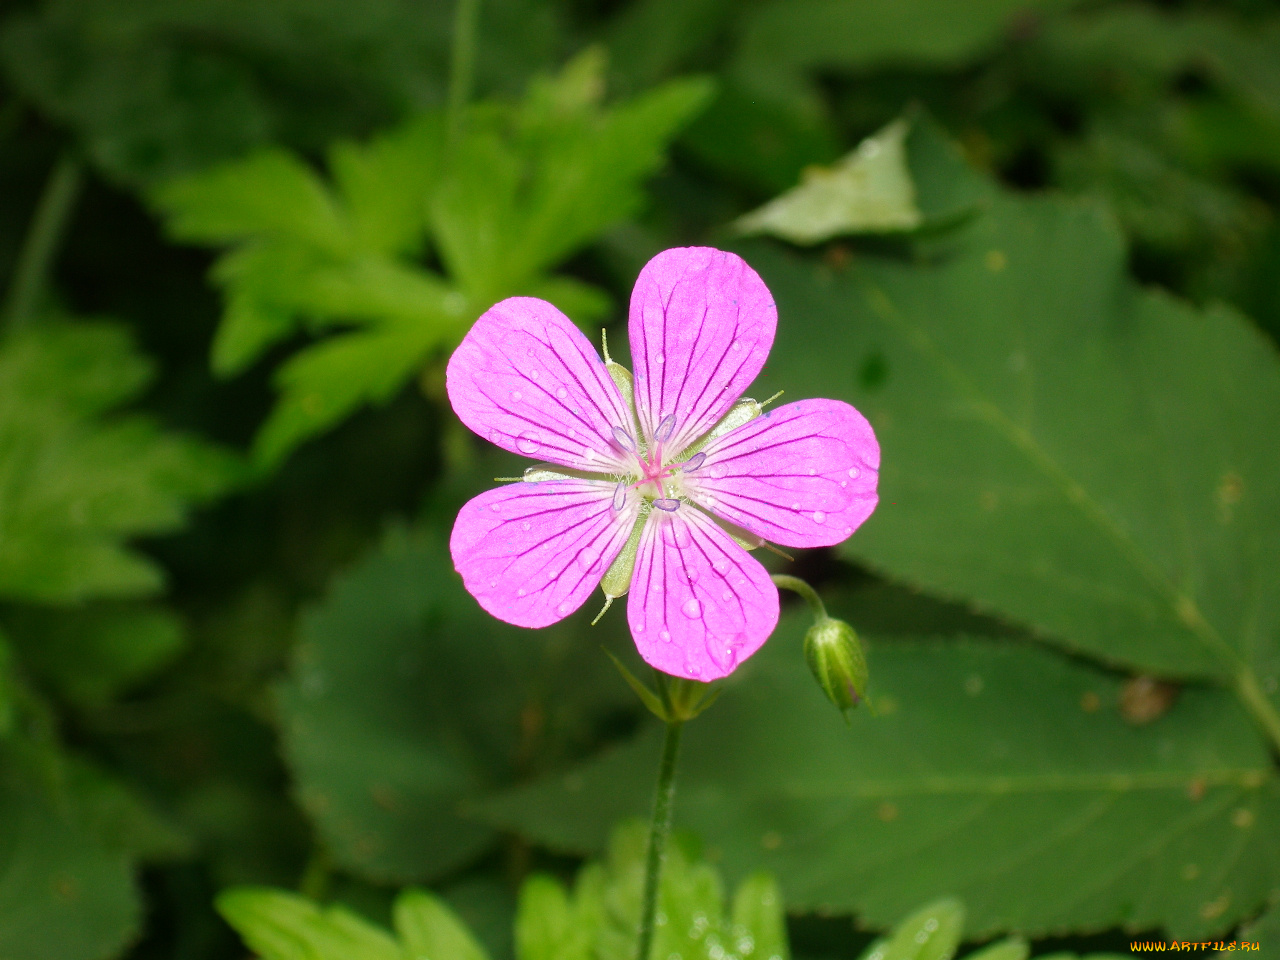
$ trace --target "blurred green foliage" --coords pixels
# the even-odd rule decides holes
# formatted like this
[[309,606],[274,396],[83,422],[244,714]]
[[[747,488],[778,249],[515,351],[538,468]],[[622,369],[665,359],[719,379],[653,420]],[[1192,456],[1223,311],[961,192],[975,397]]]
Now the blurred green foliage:
[[675,811],[682,838],[667,873],[658,956],[1015,960],[1127,952],[1129,938],[1280,938],[1280,555],[1280,6],[1271,0],[609,0],[480,0],[473,102],[447,115],[453,1],[28,0],[0,12],[0,259],[8,292],[0,334],[0,960],[108,960],[358,957],[629,958],[639,901],[641,833],[616,823],[646,812],[658,744],[651,723],[600,648],[639,669],[617,610],[589,629],[585,610],[549,631],[519,631],[483,615],[451,569],[446,542],[456,507],[519,466],[463,432],[443,400],[443,361],[474,318],[509,294],[544,296],[623,353],[625,304],[637,270],[660,248],[696,242],[735,248],[761,273],[780,307],[778,342],[756,392],[846,399],[868,414],[884,447],[880,509],[848,543],[774,567],[803,574],[868,643],[870,710],[843,727],[805,671],[802,617],[792,614],[688,732]]

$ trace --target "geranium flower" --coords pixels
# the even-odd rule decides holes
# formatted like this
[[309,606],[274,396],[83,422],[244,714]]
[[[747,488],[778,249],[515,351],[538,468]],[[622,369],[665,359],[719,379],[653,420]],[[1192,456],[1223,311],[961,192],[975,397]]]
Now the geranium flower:
[[520,481],[481,494],[461,508],[450,541],[453,560],[469,592],[496,618],[524,627],[545,627],[578,610],[608,571],[614,597],[628,592],[628,622],[642,659],[668,674],[705,681],[728,675],[766,640],[778,622],[779,594],[764,567],[746,550],[765,541],[792,547],[830,546],[850,536],[877,504],[879,447],[867,420],[846,402],[806,399],[769,410],[740,396],[761,370],[774,340],[777,316],[772,297],[760,277],[738,256],[714,248],[671,248],[652,259],[638,277],[630,303],[629,334],[635,374],[603,361],[583,334],[550,302],[518,296],[496,304],[477,321],[448,362],[447,387],[452,407],[469,429],[504,449],[543,460]]

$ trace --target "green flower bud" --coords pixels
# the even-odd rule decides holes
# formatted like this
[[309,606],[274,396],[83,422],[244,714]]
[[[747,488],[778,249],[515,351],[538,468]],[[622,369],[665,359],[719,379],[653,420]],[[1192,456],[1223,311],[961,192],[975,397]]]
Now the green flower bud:
[[847,622],[824,616],[816,621],[805,635],[804,646],[805,656],[811,670],[829,700],[845,713],[864,699],[868,675],[864,654],[857,634]]

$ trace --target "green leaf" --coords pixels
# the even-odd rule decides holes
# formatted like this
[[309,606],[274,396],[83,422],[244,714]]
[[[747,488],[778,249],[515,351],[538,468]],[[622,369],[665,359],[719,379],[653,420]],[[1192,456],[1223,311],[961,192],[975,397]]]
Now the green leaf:
[[1014,937],[996,943],[967,956],[967,960],[1027,960],[1030,953],[1030,946],[1020,938]]
[[515,927],[516,957],[520,960],[592,960],[595,929],[594,918],[581,909],[582,904],[576,897],[572,903],[559,881],[544,875],[534,875],[527,879],[521,887]]
[[906,231],[918,227],[922,219],[907,163],[905,145],[910,124],[900,119],[883,128],[830,168],[810,168],[799,185],[735,221],[735,228],[745,235],[769,234],[802,245],[812,245],[843,234]]
[[96,596],[126,596],[153,592],[161,586],[162,574],[152,561],[125,545],[128,538],[166,533],[180,528],[191,505],[211,498],[226,489],[238,473],[230,455],[202,441],[163,431],[146,417],[112,413],[139,393],[149,378],[149,367],[119,329],[99,324],[50,324],[0,342],[0,530],[0,596],[64,604]]
[[551,763],[583,740],[599,712],[627,705],[631,697],[599,649],[600,636],[588,643],[566,626],[531,634],[492,619],[475,604],[453,572],[444,534],[426,529],[391,533],[382,547],[334,584],[326,600],[303,617],[296,663],[278,695],[285,749],[302,802],[338,864],[357,875],[380,881],[417,881],[440,876],[467,862],[492,842],[492,830],[461,813],[468,800],[513,778],[532,763]]
[[[836,718],[808,674],[799,650],[808,617],[788,614],[770,642],[748,662],[717,705],[686,730],[677,805],[680,824],[702,836],[731,875],[764,866],[778,876],[793,910],[850,911],[871,925],[890,926],[923,900],[948,891],[964,899],[974,936],[1014,927],[1030,935],[1061,929],[1166,926],[1174,935],[1204,938],[1251,914],[1280,880],[1280,785],[1266,751],[1231,695],[1211,688],[1185,688],[1172,710],[1147,727],[1133,727],[1119,713],[1120,680],[1039,648],[1005,643],[921,644],[898,641],[870,645],[871,698],[879,715],[857,712],[849,729]],[[659,745],[653,731],[623,750],[487,802],[479,808],[487,819],[562,850],[598,850],[615,819],[644,812]],[[831,612],[857,624],[857,615],[832,599]]]
[[0,741],[8,736],[13,727],[14,715],[14,679],[12,671],[12,655],[7,637],[0,629]]
[[65,610],[33,608],[13,610],[4,619],[20,651],[25,666],[68,699],[85,706],[99,706],[167,666],[182,651],[185,641],[182,624],[171,611],[152,605],[133,602],[103,602]]
[[[535,80],[520,104],[474,104],[460,139],[446,154],[443,117],[427,114],[364,144],[338,143],[328,151],[331,183],[287,151],[270,150],[163,186],[152,193],[172,236],[190,242],[229,248],[214,266],[213,278],[224,290],[226,305],[211,357],[216,373],[240,373],[273,346],[305,330],[324,337],[287,360],[275,378],[282,397],[254,442],[257,466],[272,469],[300,444],[344,420],[362,406],[387,404],[438,352],[461,338],[469,322],[495,301],[517,294],[548,298],[582,324],[600,319],[612,306],[603,291],[573,278],[549,276],[548,271],[638,209],[644,199],[641,184],[661,165],[666,144],[709,97],[707,80],[676,81],[609,108],[602,107],[603,58],[591,49],[568,64],[559,75]],[[430,241],[451,274],[449,280],[424,268],[418,260]]]
[[95,835],[68,808],[0,783],[0,956],[17,960],[103,960],[120,952],[137,933],[141,910],[125,852],[106,849]]
[[409,957],[427,957],[433,960],[488,960],[488,955],[454,913],[440,899],[422,891],[410,890],[400,894],[394,905],[394,924]]
[[[790,953],[787,937],[783,899],[776,880],[771,874],[757,870],[742,881],[733,897],[732,924],[738,940],[734,951],[742,955],[748,954],[768,960],[788,960]],[[743,949],[743,930],[750,939],[750,949]]]
[[762,249],[749,254],[775,295],[784,320],[762,392],[802,384],[804,393],[850,400],[869,416],[882,443],[881,508],[842,550],[898,577],[1026,622],[1058,643],[1147,673],[1210,677],[1235,686],[1254,716],[1280,743],[1280,650],[1280,450],[1280,368],[1274,348],[1246,321],[1223,307],[1199,312],[1164,295],[1138,290],[1124,278],[1124,249],[1113,222],[1095,207],[1054,200],[993,199],[989,212],[917,266],[864,257],[842,274]]
[[959,901],[946,898],[916,911],[898,924],[882,946],[871,951],[886,960],[951,960],[960,942],[965,923],[965,909]]
[[387,933],[341,907],[322,908],[297,895],[267,888],[239,887],[224,892],[217,898],[216,905],[223,918],[241,935],[248,947],[264,960],[405,960],[400,947]]

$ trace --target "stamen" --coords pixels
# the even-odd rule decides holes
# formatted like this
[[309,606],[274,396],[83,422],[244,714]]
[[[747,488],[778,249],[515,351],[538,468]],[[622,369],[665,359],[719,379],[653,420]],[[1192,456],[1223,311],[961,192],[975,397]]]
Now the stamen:
[[660,498],[652,501],[653,507],[669,512],[674,512],[678,510],[681,504],[680,499]]
[[762,408],[766,406],[770,403],[777,399],[778,397],[782,396],[785,391],[784,390],[780,390],[769,398],[761,403],[760,406]]
[[612,427],[612,434],[615,440],[621,447],[629,452],[636,453],[635,441],[627,431],[620,427]]
[[615,511],[621,511],[625,505],[627,492],[628,488],[625,481],[619,481],[612,498],[612,506]]
[[767,542],[762,542],[761,546],[773,553],[789,561],[795,562],[793,557]]
[[607,346],[607,330],[603,327],[601,331],[602,337],[602,350],[606,364],[612,362]]
[[664,442],[670,439],[673,433],[675,424],[675,414],[670,414],[659,423],[655,433],[654,439],[658,442]]
[[684,472],[693,472],[700,468],[705,461],[706,457],[706,452],[699,452],[690,458],[682,464],[676,465]]

